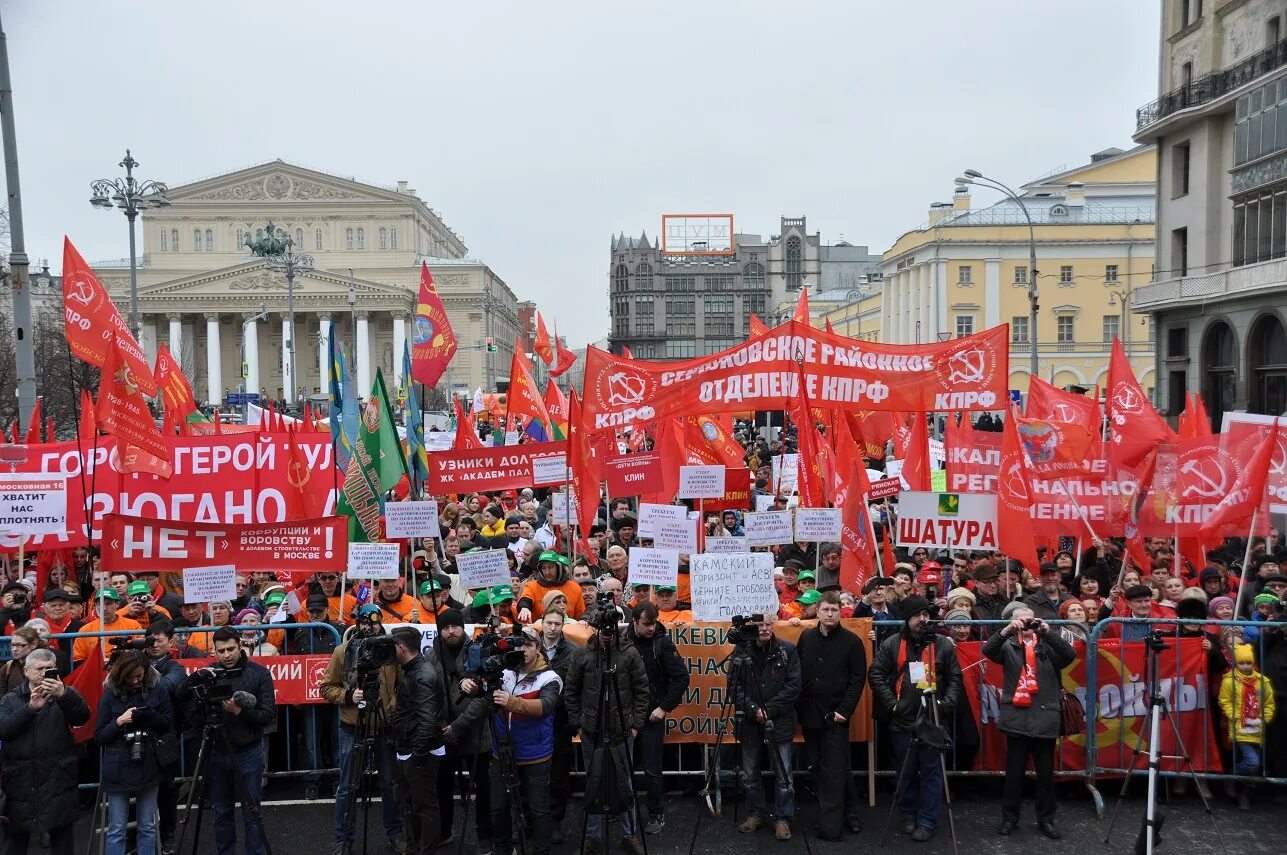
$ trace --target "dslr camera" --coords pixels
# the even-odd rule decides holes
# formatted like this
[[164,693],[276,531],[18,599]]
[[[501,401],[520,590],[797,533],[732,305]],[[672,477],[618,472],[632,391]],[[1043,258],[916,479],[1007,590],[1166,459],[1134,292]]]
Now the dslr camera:
[[129,762],[139,762],[142,758],[143,747],[148,737],[148,731],[132,725],[124,733],[124,739],[129,748]]

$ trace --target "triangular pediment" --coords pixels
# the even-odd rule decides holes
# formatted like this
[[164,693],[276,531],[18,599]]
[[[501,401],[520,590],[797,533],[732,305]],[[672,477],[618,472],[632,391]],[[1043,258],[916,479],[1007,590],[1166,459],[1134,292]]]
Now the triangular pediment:
[[391,190],[277,160],[203,180],[169,188],[167,196],[175,204],[190,202],[257,202],[278,203],[286,201],[302,202],[331,201],[406,201],[415,198]]
[[[148,285],[139,285],[139,298],[155,298],[236,296],[241,297],[260,294],[266,297],[286,297],[287,281],[284,271],[270,269],[264,261],[254,261],[230,267]],[[325,271],[315,270],[295,273],[295,292],[296,296],[323,297],[347,297],[351,281],[356,295],[360,298],[377,297],[409,302],[415,295],[408,288],[357,278],[352,279]]]

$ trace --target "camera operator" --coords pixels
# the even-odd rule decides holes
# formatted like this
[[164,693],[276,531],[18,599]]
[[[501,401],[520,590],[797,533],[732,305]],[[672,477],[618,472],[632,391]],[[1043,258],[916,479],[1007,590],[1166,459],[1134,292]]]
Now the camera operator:
[[[184,719],[178,697],[179,691],[187,677],[187,672],[171,655],[171,644],[174,634],[172,624],[159,618],[148,627],[147,637],[155,640],[146,650],[153,668],[159,675],[161,687],[165,690],[171,706],[171,726],[176,733]],[[182,773],[177,757],[174,762],[160,767],[162,772],[157,799],[160,819],[159,828],[162,855],[173,853],[173,839],[177,824],[177,802],[178,790],[174,780]]]
[[139,852],[156,853],[157,796],[163,773],[155,748],[157,736],[171,732],[174,723],[170,696],[148,654],[138,650],[122,650],[114,654],[97,712],[94,740],[103,750],[100,788],[107,794],[108,820],[106,855],[125,855],[127,828],[131,798],[137,803],[137,846]]
[[390,726],[397,761],[396,774],[406,836],[406,851],[412,855],[431,855],[439,846],[441,831],[437,787],[438,768],[443,754],[445,695],[442,679],[437,670],[421,653],[422,633],[413,627],[400,627],[392,633],[397,662],[403,673],[397,688],[395,710]]
[[822,593],[817,612],[818,625],[801,633],[797,648],[801,671],[801,688],[797,711],[805,739],[805,747],[819,803],[818,837],[825,840],[839,840],[842,823],[851,834],[861,833],[862,825],[857,813],[859,806],[857,789],[850,771],[849,722],[860,699],[866,681],[867,665],[866,651],[859,637],[840,625],[840,597],[834,590]]
[[178,698],[185,703],[198,701],[221,684],[231,691],[231,697],[218,702],[206,712],[218,716],[213,720],[227,739],[217,738],[210,742],[207,786],[215,817],[215,849],[221,855],[232,855],[236,846],[236,826],[235,809],[238,793],[234,785],[234,776],[242,778],[247,789],[251,804],[243,803],[244,847],[247,855],[262,855],[265,851],[254,817],[258,810],[265,765],[263,738],[265,728],[274,722],[276,714],[274,684],[268,669],[247,657],[241,649],[238,631],[225,625],[213,633],[212,642],[215,665],[194,671],[181,687]]
[[[359,663],[362,646],[369,640],[384,635],[381,612],[378,606],[367,604],[357,610],[355,627],[332,654],[320,684],[320,693],[328,703],[339,707],[340,720],[338,777],[335,798],[334,842],[338,850],[352,845],[356,838],[356,827],[345,828],[352,793],[348,785],[359,716],[359,704],[375,705],[382,709],[387,720],[392,715],[400,669],[396,664],[383,665],[366,674],[360,674]],[[384,829],[391,846],[397,851],[403,847],[399,840],[404,828],[394,789],[394,768],[392,748],[387,733],[376,731],[374,736]],[[366,721],[367,727],[375,727],[374,719]],[[378,685],[378,698],[371,690]],[[369,685],[362,686],[364,676]]]
[[663,626],[658,622],[659,610],[655,603],[646,600],[631,611],[633,619],[626,631],[626,638],[640,652],[649,681],[649,720],[639,733],[640,755],[644,771],[649,816],[644,829],[645,834],[658,834],[665,825],[664,781],[662,771],[666,716],[679,705],[689,685],[689,674],[687,664],[678,652]]
[[11,635],[13,630],[20,627],[31,617],[33,606],[31,599],[31,592],[27,585],[17,580],[6,583],[0,596],[0,626],[4,635]]
[[457,773],[463,769],[469,773],[469,784],[475,791],[475,818],[480,851],[485,851],[493,836],[490,809],[490,789],[487,785],[490,749],[485,726],[490,707],[487,697],[472,696],[475,685],[466,672],[466,662],[471,648],[466,638],[464,618],[459,609],[444,609],[437,617],[438,633],[426,657],[441,676],[444,689],[444,722],[443,737],[446,744],[446,755],[439,767],[437,780],[440,817],[443,837],[450,841],[454,824],[454,783]]
[[56,670],[56,658],[51,651],[41,649],[28,653],[24,662],[25,683],[0,698],[0,760],[4,773],[6,855],[26,855],[31,835],[49,834],[51,855],[73,855],[75,848],[73,832],[78,815],[77,751],[71,728],[88,723],[91,711],[76,690],[66,686],[49,672]]
[[[962,693],[962,678],[956,651],[950,639],[930,629],[930,602],[918,595],[910,595],[901,601],[900,606],[906,622],[900,634],[885,640],[875,653],[869,675],[875,717],[890,722],[896,765],[905,771],[897,798],[902,820],[901,831],[919,842],[930,840],[937,827],[944,789],[942,757],[938,750],[913,740],[913,730],[922,719],[934,724],[934,711],[925,708],[922,697],[928,692],[935,691],[939,722],[948,720]],[[909,751],[915,752],[910,761],[906,758]]]
[[[629,778],[629,759],[633,740],[648,722],[650,689],[646,668],[638,649],[618,631],[621,607],[607,602],[605,594],[600,594],[596,606],[586,617],[596,631],[577,658],[570,664],[565,697],[570,728],[579,729],[587,763],[586,802],[606,791],[627,797],[627,805],[619,814],[623,849],[635,855],[642,855],[644,850],[635,822],[633,782]],[[604,816],[592,813],[587,818],[585,837],[586,852],[604,851]],[[616,691],[603,680],[610,666],[617,677]],[[599,738],[606,738],[606,751],[600,751]],[[600,707],[601,695],[606,702]]]
[[791,838],[790,823],[794,815],[794,801],[791,787],[792,765],[792,742],[796,725],[795,706],[801,692],[801,671],[796,646],[775,636],[773,615],[763,615],[759,622],[744,624],[744,631],[754,630],[755,638],[748,651],[749,665],[737,668],[730,673],[728,689],[742,718],[735,734],[741,746],[741,782],[746,795],[748,818],[737,827],[740,832],[751,833],[768,825],[769,810],[766,802],[762,777],[762,752],[766,749],[776,751],[781,761],[780,774],[775,763],[770,763],[775,775],[776,794],[773,812],[776,839],[783,842]]
[[1062,836],[1054,824],[1056,805],[1053,774],[1054,752],[1062,721],[1060,672],[1076,658],[1073,647],[1027,607],[1014,610],[1011,622],[987,640],[982,649],[984,656],[1004,667],[1004,686],[1001,698],[999,728],[1007,736],[1007,757],[1003,793],[1003,817],[997,833],[1006,837],[1014,832],[1019,819],[1025,774],[1030,755],[1036,778],[1036,812],[1038,830],[1049,839],[1058,840]]

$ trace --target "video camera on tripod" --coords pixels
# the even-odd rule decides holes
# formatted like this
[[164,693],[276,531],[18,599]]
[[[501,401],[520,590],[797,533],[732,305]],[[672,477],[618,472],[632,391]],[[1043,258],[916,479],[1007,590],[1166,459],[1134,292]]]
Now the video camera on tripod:
[[504,670],[518,670],[523,665],[523,654],[520,648],[521,636],[515,632],[517,625],[511,627],[511,635],[502,635],[499,630],[502,626],[500,619],[494,615],[488,618],[485,632],[468,647],[462,673],[479,678],[484,692],[489,693],[499,688]]
[[221,706],[224,702],[232,699],[236,691],[235,684],[242,674],[243,666],[231,668],[223,668],[207,667],[195,670],[189,677],[189,686],[193,696],[205,711],[208,717],[216,717],[221,711]]
[[615,634],[624,618],[624,611],[616,604],[614,596],[611,592],[599,592],[596,597],[595,603],[584,616],[585,620],[595,631]]
[[355,686],[363,692],[363,699],[356,704],[359,710],[367,709],[368,699],[378,699],[380,695],[380,669],[397,663],[395,641],[387,635],[378,635],[361,639],[358,645],[355,665],[356,675]]
[[108,669],[119,660],[120,656],[132,651],[150,651],[156,640],[155,636],[148,636],[141,638],[133,639],[125,637],[109,637],[108,642],[111,647],[107,664]]

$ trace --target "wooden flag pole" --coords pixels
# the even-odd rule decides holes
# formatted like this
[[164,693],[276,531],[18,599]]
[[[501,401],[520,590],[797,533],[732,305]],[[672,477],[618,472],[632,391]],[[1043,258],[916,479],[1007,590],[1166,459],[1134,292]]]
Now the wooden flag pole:
[[1244,597],[1244,592],[1251,593],[1247,587],[1249,578],[1251,553],[1255,530],[1258,519],[1259,508],[1256,508],[1253,512],[1249,528],[1240,576],[1240,580],[1233,618],[1238,620],[1242,604],[1251,598]]

